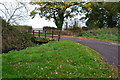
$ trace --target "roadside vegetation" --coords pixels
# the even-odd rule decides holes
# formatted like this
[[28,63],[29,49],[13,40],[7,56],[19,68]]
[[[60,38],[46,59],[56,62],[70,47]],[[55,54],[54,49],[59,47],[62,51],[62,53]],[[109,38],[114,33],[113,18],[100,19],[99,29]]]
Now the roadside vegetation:
[[57,41],[50,42],[46,44],[39,45],[34,47],[30,47],[26,49],[18,51],[11,51],[7,54],[2,54],[2,67],[3,75],[2,73],[3,78],[78,78],[76,77],[85,78],[110,78],[114,76],[115,71],[107,64],[102,60],[102,56],[100,54],[93,50],[87,47],[76,43],[68,40],[60,40],[59,42]]
[[72,27],[74,28],[70,28],[67,30],[62,31],[61,35],[66,36],[72,36],[84,38],[91,39],[105,40],[106,41],[120,42],[119,34],[120,34],[119,30],[120,28],[115,28],[117,27],[111,28],[103,28],[91,29],[87,29],[87,27],[81,27],[83,28],[79,27]]
[[119,33],[119,28],[100,28],[102,29],[98,28],[100,29],[94,29],[83,32],[82,31],[82,36],[80,37],[87,38],[91,38],[103,40],[113,41],[120,42]]

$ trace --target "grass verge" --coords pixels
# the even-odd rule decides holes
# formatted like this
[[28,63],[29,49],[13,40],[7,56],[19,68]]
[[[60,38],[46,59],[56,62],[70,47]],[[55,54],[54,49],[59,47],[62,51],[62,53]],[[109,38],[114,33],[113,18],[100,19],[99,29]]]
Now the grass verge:
[[2,54],[0,54],[0,80],[2,79]]
[[120,42],[119,33],[119,32],[118,28],[103,28],[101,29],[96,29],[90,30],[86,32],[83,32],[83,34],[82,38],[92,38],[96,39],[105,40],[111,41]]
[[7,54],[2,54],[2,63],[3,67],[2,72],[3,70],[3,75],[2,73],[3,78],[78,78],[76,77],[83,78],[109,78],[114,77],[114,75],[115,71],[107,64],[103,61],[101,55],[95,51],[87,47],[71,41],[67,40],[60,40],[59,42],[57,41],[46,43],[48,44],[39,45],[35,47],[30,47],[26,49],[18,51],[12,51]]

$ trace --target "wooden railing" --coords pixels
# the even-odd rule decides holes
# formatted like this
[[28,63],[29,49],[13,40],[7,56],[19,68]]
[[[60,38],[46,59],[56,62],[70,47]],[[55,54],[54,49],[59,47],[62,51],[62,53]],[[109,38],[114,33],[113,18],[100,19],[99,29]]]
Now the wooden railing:
[[61,35],[61,30],[33,30],[33,36],[36,37],[51,38],[54,39],[52,38],[57,38],[59,42]]

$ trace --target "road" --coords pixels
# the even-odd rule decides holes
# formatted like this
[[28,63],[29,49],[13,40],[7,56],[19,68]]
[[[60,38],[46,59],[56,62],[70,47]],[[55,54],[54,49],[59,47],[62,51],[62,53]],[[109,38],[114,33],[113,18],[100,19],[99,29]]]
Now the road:
[[[84,39],[73,37],[60,37],[63,39],[68,39],[81,44],[89,47],[90,48],[91,48],[98,52],[102,55],[104,60],[109,64],[117,67],[117,69],[120,70],[120,66],[118,65],[120,65],[119,59],[120,60],[118,56],[120,56],[120,50],[119,52],[120,47],[120,43],[109,42],[107,41],[94,40],[90,40]],[[120,74],[119,75],[120,77]],[[119,66],[119,68],[118,67]]]

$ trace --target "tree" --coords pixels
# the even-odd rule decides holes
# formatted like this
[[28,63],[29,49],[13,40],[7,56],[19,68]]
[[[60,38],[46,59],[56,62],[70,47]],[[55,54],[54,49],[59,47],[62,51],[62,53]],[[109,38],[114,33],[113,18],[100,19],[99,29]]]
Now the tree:
[[[87,3],[92,5],[90,6],[90,10],[86,15],[86,16],[88,19],[87,23],[85,24],[87,24],[89,28],[100,28],[104,27],[105,17],[106,19],[105,13],[106,15],[106,10],[105,9],[100,7],[101,4],[99,3],[92,3],[94,4],[91,3]],[[89,9],[89,8],[88,7],[88,9]]]
[[28,8],[26,4],[28,3],[26,3],[20,2],[16,0],[15,2],[1,2],[0,5],[1,6],[0,11],[0,16],[5,20],[6,20],[7,23],[14,24],[19,24],[20,22],[25,20],[26,19],[27,19],[28,12]]
[[39,14],[41,18],[44,17],[46,17],[44,18],[51,20],[49,19],[53,18],[55,23],[57,27],[57,29],[60,29],[61,31],[62,27],[65,17],[67,20],[68,17],[72,17],[76,14],[80,12],[79,11],[78,9],[80,5],[80,3],[74,2],[32,2],[29,4],[36,5],[40,5],[34,9],[31,13],[30,16],[32,16],[33,19],[37,13],[38,14]]
[[102,4],[102,8],[103,6],[107,11],[107,15],[106,13],[107,19],[106,20],[108,27],[111,27],[120,26],[119,24],[120,18],[120,4],[119,6],[120,2],[106,2]]
[[90,2],[84,5],[84,9],[87,11],[86,18],[88,18],[87,25],[89,28],[96,28],[94,27],[99,28],[101,28],[106,26],[107,27],[113,27],[117,26],[117,24],[119,20],[118,15],[119,17],[118,13],[120,13],[120,9],[119,2],[110,3],[109,1],[109,3],[107,2],[102,3],[104,2]]

